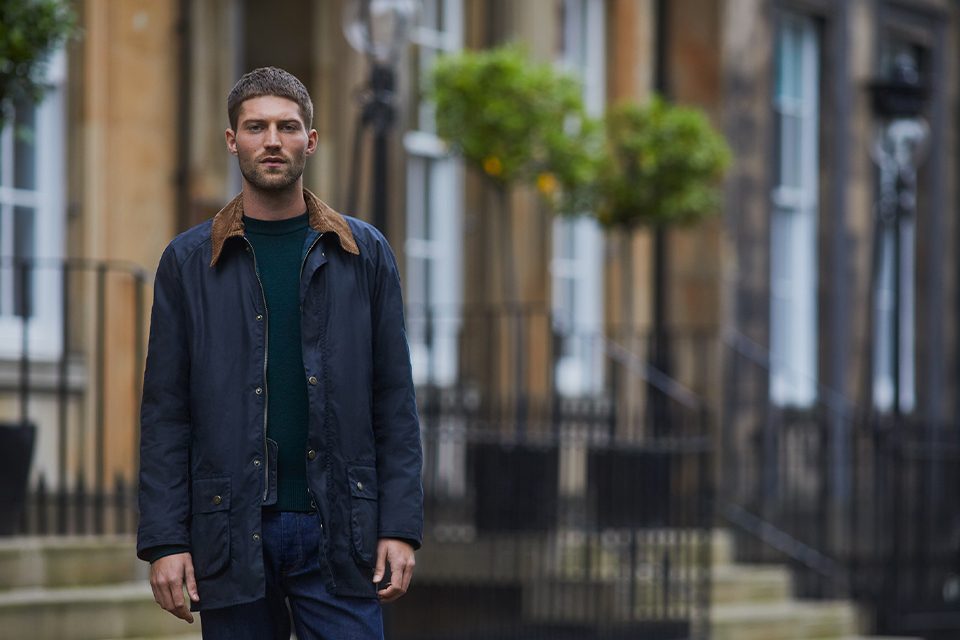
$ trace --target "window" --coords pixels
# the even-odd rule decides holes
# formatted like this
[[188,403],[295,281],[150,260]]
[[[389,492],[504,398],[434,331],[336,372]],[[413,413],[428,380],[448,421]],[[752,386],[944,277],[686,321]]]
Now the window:
[[[435,134],[434,106],[426,100],[420,100],[416,106],[416,121],[413,129],[404,136],[404,144],[407,154],[406,282],[407,324],[415,382],[449,386],[455,382],[458,374],[457,342],[461,324],[460,309],[462,298],[462,244],[461,163],[447,154],[444,144]],[[462,0],[427,0],[423,5],[420,24],[412,36],[418,51],[417,64],[421,81],[425,80],[437,55],[462,48]]]
[[818,269],[817,224],[819,205],[819,119],[820,41],[818,25],[813,18],[786,14],[780,20],[777,37],[774,101],[776,153],[775,162],[775,184],[772,194],[770,266],[770,398],[775,404],[783,406],[810,407],[817,399],[817,279]]
[[[59,258],[63,255],[64,236],[64,96],[65,56],[62,51],[53,56],[47,68],[46,82],[51,86],[40,105],[14,104],[12,118],[0,133],[0,358],[13,358],[21,355],[24,324],[28,330],[28,351],[33,358],[50,359],[58,357],[61,349],[60,285],[61,279]],[[24,259],[34,266],[25,272],[13,266]]]
[[[603,237],[597,221],[585,217],[578,219],[556,219],[553,224],[553,250],[551,263],[552,293],[551,303],[554,329],[561,338],[555,373],[557,390],[562,394],[572,396],[598,393],[603,387],[603,344],[601,340],[603,311]],[[602,0],[563,0],[563,35],[562,64],[582,78],[584,102],[592,116],[599,116],[603,112],[605,91],[604,34],[604,6]]]

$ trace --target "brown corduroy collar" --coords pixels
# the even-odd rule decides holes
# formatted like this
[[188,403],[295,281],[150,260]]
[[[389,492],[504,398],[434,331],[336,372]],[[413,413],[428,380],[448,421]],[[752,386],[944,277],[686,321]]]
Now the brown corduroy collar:
[[[337,235],[340,245],[344,251],[356,255],[360,254],[358,246],[347,222],[343,216],[334,210],[308,190],[303,190],[308,216],[308,225],[319,233],[333,233]],[[225,242],[228,238],[242,236],[244,234],[242,193],[236,197],[214,216],[211,231],[211,244],[212,254],[210,266],[215,266],[219,258]]]

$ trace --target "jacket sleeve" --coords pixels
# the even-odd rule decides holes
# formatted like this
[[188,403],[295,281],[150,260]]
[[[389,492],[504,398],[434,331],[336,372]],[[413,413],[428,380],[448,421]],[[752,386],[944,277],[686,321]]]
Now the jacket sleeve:
[[421,545],[423,523],[422,454],[419,425],[412,375],[410,355],[405,330],[399,273],[394,255],[383,236],[377,232],[375,236],[374,276],[372,304],[373,366],[373,425],[376,442],[379,516],[379,538],[403,538],[417,548]]
[[149,560],[153,549],[160,546],[174,546],[189,549],[190,475],[189,349],[181,277],[174,250],[168,246],[161,258],[156,277],[141,408],[139,499],[140,521],[138,530],[137,551],[140,559]]

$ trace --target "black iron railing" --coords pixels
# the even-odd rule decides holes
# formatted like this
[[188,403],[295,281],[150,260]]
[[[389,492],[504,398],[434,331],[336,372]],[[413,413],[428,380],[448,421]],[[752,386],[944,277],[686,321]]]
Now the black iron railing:
[[815,400],[807,406],[779,406],[769,398],[770,364],[764,348],[733,332],[725,337],[729,388],[724,415],[723,478],[719,513],[734,527],[738,559],[750,562],[788,562],[793,566],[799,595],[810,597],[852,597],[871,607],[877,632],[936,638],[954,637],[960,627],[960,503],[954,498],[960,477],[960,431],[954,426],[931,424],[914,416],[894,416],[870,411],[820,385]]
[[[480,638],[649,638],[660,640],[706,637],[712,489],[710,415],[697,388],[707,385],[705,360],[712,351],[702,336],[675,337],[673,344],[682,382],[652,368],[647,361],[648,338],[626,332],[602,333],[559,327],[544,308],[463,309],[454,314],[408,310],[407,322],[416,368],[424,447],[425,545],[418,557],[417,587],[387,619],[392,640]],[[59,323],[63,348],[51,359],[38,358],[29,345],[19,353],[16,392],[22,397],[22,413],[9,421],[37,425],[38,452],[57,457],[34,465],[23,515],[16,520],[16,534],[133,533],[136,523],[137,425],[145,339],[145,273],[122,265],[64,261],[8,265],[34,275],[44,268],[60,273]],[[26,312],[18,318],[29,333],[33,316]]]
[[0,366],[17,374],[5,377],[0,394],[17,397],[17,413],[1,416],[0,434],[11,446],[1,447],[12,463],[0,465],[10,477],[3,482],[4,533],[53,534],[128,532],[136,518],[132,498],[137,460],[138,409],[144,352],[146,272],[128,263],[73,259],[53,260],[17,258],[0,260],[0,282],[15,282],[12,299],[0,297],[0,328],[7,338]]
[[691,374],[683,383],[651,367],[644,353],[650,342],[645,336],[619,332],[612,337],[558,326],[548,312],[533,305],[504,309],[463,309],[455,315],[408,310],[408,329],[415,352],[424,342],[438,379],[450,368],[435,355],[455,360],[458,375],[444,384],[421,372],[418,399],[424,433],[426,510],[426,542],[418,560],[417,588],[390,621],[395,640],[478,638],[706,638],[710,558],[708,540],[712,517],[712,445],[709,414],[702,396],[691,389],[707,383],[705,362],[713,352],[704,336],[679,336],[673,342],[676,362]]

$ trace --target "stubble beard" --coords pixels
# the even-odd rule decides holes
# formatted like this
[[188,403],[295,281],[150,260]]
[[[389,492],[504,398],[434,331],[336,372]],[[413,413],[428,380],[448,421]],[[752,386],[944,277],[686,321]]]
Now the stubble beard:
[[246,160],[241,160],[239,165],[242,176],[249,184],[258,190],[272,192],[280,191],[290,188],[302,176],[305,165],[305,158],[290,160],[279,170],[268,169],[256,161]]

